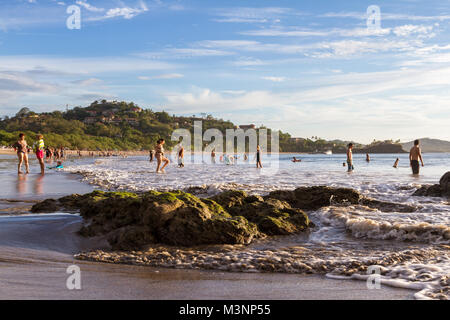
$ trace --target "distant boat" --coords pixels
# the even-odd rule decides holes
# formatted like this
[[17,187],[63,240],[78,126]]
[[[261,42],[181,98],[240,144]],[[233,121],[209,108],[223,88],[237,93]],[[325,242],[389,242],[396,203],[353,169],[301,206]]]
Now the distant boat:
[[325,152],[323,153],[327,155],[332,155],[332,153],[333,155],[332,150],[329,150]]

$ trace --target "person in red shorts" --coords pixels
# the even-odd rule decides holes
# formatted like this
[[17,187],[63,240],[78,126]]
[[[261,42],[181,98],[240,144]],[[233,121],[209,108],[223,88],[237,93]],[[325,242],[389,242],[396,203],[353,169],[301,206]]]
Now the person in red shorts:
[[42,175],[45,174],[45,167],[44,160],[45,150],[45,146],[43,138],[43,135],[39,134],[38,136],[37,134],[37,140],[39,140],[34,143],[34,150],[36,154],[37,159],[39,162],[41,169],[41,173]]

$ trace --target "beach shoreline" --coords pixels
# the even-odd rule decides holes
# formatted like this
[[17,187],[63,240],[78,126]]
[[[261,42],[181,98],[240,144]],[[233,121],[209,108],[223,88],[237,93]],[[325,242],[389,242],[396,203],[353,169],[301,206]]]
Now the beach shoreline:
[[[50,237],[52,242],[58,242],[58,236],[54,235],[56,230],[65,230],[58,227],[58,222],[46,222],[33,220],[33,216],[22,216],[21,223],[13,227],[3,219],[0,225],[0,249],[2,256],[8,257],[8,265],[0,261],[0,266],[11,279],[19,281],[15,274],[26,274],[27,280],[21,288],[9,287],[17,298],[30,298],[26,293],[37,288],[37,284],[33,277],[37,273],[48,274],[41,281],[48,281],[50,289],[42,294],[49,299],[97,298],[128,299],[158,299],[162,297],[178,299],[255,299],[255,291],[260,299],[413,299],[415,291],[384,286],[380,290],[368,290],[364,281],[342,280],[329,279],[322,275],[312,275],[281,273],[249,273],[214,270],[183,269],[119,264],[109,264],[75,259],[74,255],[82,251],[96,250],[96,246],[91,244],[82,248],[75,246],[73,242],[82,241],[74,234],[60,243],[65,243],[63,248],[48,247],[48,242],[39,243],[43,234]],[[38,196],[35,187],[26,194],[19,192],[21,187],[13,170],[8,176],[11,182],[18,181],[16,188],[11,188],[8,196],[3,198],[22,200],[56,198],[75,193],[83,194],[93,189],[93,185],[81,181],[81,175],[64,172],[50,172],[45,178],[44,188]],[[64,269],[69,263],[81,266],[91,284],[86,289],[85,296],[75,296],[61,287],[61,279],[57,280],[50,273],[63,272],[58,277],[65,277]],[[33,238],[25,226],[44,227]],[[31,174],[27,183],[36,184],[38,174]],[[31,261],[38,261],[36,265],[25,266],[19,261]],[[277,288],[276,293],[272,293],[268,283]],[[8,208],[8,216],[14,215],[14,209]],[[72,223],[72,227],[80,226],[81,220]],[[122,287],[115,287],[110,283],[122,283]],[[0,297],[7,295],[5,291],[0,291]],[[41,215],[41,220],[52,216]],[[158,295],[151,290],[156,290],[162,294]],[[117,159],[119,163],[127,159]],[[150,291],[145,285],[152,287]],[[211,289],[205,289],[206,284]]]
[[[413,291],[382,286],[380,290],[368,290],[365,283],[360,281],[335,280],[315,275],[299,275],[272,273],[259,273],[255,274],[198,270],[186,270],[110,264],[74,260],[72,253],[92,246],[92,240],[87,241],[74,233],[81,222],[79,217],[67,215],[42,215],[19,219],[14,217],[0,218],[0,255],[1,279],[9,279],[0,288],[0,299],[12,300],[19,299],[39,299],[60,300],[83,299],[115,299],[126,300],[131,299],[154,300],[176,299],[185,300],[197,299],[212,300],[222,299],[245,300],[263,299],[272,300],[347,300],[351,299],[372,300],[401,300],[413,298]],[[68,275],[65,270],[72,265],[79,265],[81,272],[82,290],[68,290],[65,286]]]

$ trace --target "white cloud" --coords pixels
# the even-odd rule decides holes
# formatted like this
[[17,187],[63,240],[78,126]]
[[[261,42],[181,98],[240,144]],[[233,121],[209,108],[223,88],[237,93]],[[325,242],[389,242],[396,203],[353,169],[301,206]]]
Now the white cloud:
[[274,82],[283,82],[287,79],[285,77],[281,77],[269,76],[263,76],[262,79]]
[[102,16],[92,17],[87,20],[93,21],[96,21],[101,20],[110,19],[118,17],[122,17],[125,19],[131,19],[137,16],[148,11],[149,10],[145,2],[141,0],[140,2],[139,0],[139,6],[134,8],[126,6],[113,8],[107,10],[105,14]]
[[[450,20],[450,15],[422,16],[418,15],[398,14],[381,12],[381,17],[382,21],[384,20],[407,21],[407,20],[414,21],[443,21]],[[325,14],[319,15],[319,17],[326,18],[351,18],[363,20],[367,20],[367,14],[364,12],[331,12]]]
[[435,35],[432,31],[433,31],[433,26],[413,25],[402,25],[404,26],[399,26],[394,28],[393,33],[398,36],[405,37],[407,37],[411,35],[421,36],[432,37]]
[[184,75],[177,73],[171,73],[167,74],[162,74],[150,77],[148,76],[139,76],[138,79],[141,80],[145,80],[162,79],[176,79],[183,78],[184,76]]
[[90,79],[80,80],[73,81],[74,84],[77,84],[81,86],[85,86],[85,87],[94,85],[102,83],[103,81],[99,79],[95,78],[88,78]]
[[220,9],[214,11],[214,14],[219,17],[213,20],[217,22],[236,23],[263,23],[272,22],[277,23],[281,19],[279,18],[286,15],[301,14],[290,8],[274,7],[251,8],[249,7],[238,7],[234,8]]
[[115,72],[129,72],[147,70],[167,70],[177,67],[176,65],[167,63],[162,61],[151,61],[146,59],[121,57],[91,57],[81,58],[42,56],[0,56],[0,66],[9,70],[14,71],[24,72],[32,70],[43,70],[49,72],[54,72],[70,74],[112,73]]
[[85,1],[81,1],[79,0],[75,3],[83,7],[87,10],[93,12],[104,12],[105,10],[104,8],[100,8],[93,6]]

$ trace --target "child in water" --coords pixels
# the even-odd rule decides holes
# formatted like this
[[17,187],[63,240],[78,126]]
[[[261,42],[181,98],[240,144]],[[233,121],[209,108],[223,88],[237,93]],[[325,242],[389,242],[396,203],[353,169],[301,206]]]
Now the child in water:
[[54,167],[48,167],[48,169],[62,169],[64,168],[63,165],[62,161],[58,160],[57,163],[58,164]]

